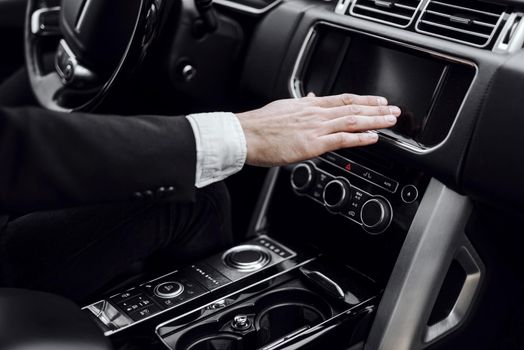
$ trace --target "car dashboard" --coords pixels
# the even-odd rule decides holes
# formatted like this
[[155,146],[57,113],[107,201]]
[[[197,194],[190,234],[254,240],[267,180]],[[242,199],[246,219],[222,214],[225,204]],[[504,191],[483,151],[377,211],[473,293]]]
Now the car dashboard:
[[[430,0],[215,0],[218,27],[214,32],[203,31],[193,0],[174,1],[154,0],[162,18],[158,23],[158,45],[148,47],[155,59],[143,61],[153,69],[142,74],[158,82],[150,85],[153,92],[168,86],[181,98],[176,112],[185,113],[208,109],[244,110],[275,99],[304,97],[311,92],[319,96],[344,93],[384,96],[403,111],[396,126],[389,130],[378,130],[379,142],[369,147],[337,150],[300,163],[270,169],[265,177],[241,243],[221,253],[101,297],[82,308],[116,348],[191,349],[317,349],[321,347],[347,349],[420,349],[493,348],[493,339],[480,331],[503,319],[503,315],[484,310],[487,305],[516,299],[521,286],[520,270],[506,267],[518,260],[518,249],[501,258],[506,248],[516,242],[522,220],[524,165],[519,161],[522,144],[521,94],[524,89],[524,1]],[[240,192],[253,187],[249,179],[240,183]],[[175,29],[169,27],[175,21],[181,24]]]

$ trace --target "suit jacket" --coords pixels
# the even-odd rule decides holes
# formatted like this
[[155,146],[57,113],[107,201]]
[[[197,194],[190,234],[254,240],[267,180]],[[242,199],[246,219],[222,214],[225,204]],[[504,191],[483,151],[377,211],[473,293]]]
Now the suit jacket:
[[74,113],[70,114],[54,112],[35,108],[12,109],[0,108],[0,213],[12,213],[77,206],[141,199],[156,198],[172,201],[193,201],[195,192],[196,146],[191,126],[185,118],[150,116],[128,117]]

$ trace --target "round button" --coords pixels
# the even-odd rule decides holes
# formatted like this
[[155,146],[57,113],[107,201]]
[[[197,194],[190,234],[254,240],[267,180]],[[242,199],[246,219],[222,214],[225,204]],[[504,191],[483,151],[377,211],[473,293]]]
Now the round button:
[[260,251],[248,250],[243,250],[245,251],[241,251],[232,253],[230,258],[232,262],[233,262],[237,265],[250,265],[256,263],[258,263],[264,259],[263,255]]
[[180,295],[184,291],[184,287],[181,283],[172,281],[167,281],[169,282],[164,282],[156,286],[154,290],[155,295],[156,295],[161,298],[165,298],[167,299],[176,297]]
[[325,204],[327,208],[334,211],[338,211],[342,210],[351,198],[350,187],[350,182],[343,178],[330,181],[324,188],[323,195],[323,199]]
[[378,234],[384,232],[389,226],[392,220],[392,209],[390,204],[385,198],[379,197],[375,197],[365,202],[362,207],[360,215],[361,221],[364,229],[368,232],[374,234]]
[[315,179],[315,169],[313,165],[306,163],[301,163],[294,167],[291,176],[291,185],[297,192],[302,193],[306,193],[313,184]]
[[418,196],[418,192],[417,188],[413,185],[407,185],[402,188],[401,193],[401,198],[404,202],[408,204],[412,203],[417,200]]
[[234,247],[224,253],[222,258],[225,265],[238,271],[254,271],[260,269],[268,264],[271,260],[271,255],[266,248],[255,245],[242,245],[240,246]]
[[69,83],[70,82],[73,80],[74,76],[74,66],[72,62],[68,62],[63,71],[63,77],[65,81]]

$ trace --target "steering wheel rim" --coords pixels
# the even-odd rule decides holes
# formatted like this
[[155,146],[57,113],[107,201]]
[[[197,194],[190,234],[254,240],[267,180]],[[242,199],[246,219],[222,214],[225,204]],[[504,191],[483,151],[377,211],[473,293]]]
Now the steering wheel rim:
[[[38,0],[28,0],[25,18],[24,41],[26,64],[31,88],[37,100],[43,107],[51,110],[67,112],[92,110],[101,103],[120,78],[124,76],[134,69],[143,57],[152,40],[158,20],[158,11],[162,2],[158,0],[134,0],[135,8],[126,12],[134,16],[125,19],[127,24],[125,32],[118,40],[125,40],[118,43],[122,49],[112,57],[111,65],[95,64],[86,58],[98,56],[89,46],[85,49],[82,42],[75,37],[77,33],[66,25],[65,13],[69,8],[54,6],[49,7],[41,6],[45,2]],[[76,0],[77,3],[82,3],[82,13],[77,16],[92,16],[87,19],[88,23],[102,22],[96,16],[104,16],[104,8],[89,12],[85,9],[94,3],[102,4],[99,0]],[[59,40],[59,45],[55,52],[45,52],[44,47],[54,40]],[[58,25],[49,25],[44,17],[52,13],[60,19]],[[112,11],[118,5],[125,6],[130,4],[131,0],[110,0]],[[54,67],[50,68],[49,63],[45,65],[44,55],[54,55]],[[64,67],[66,71],[73,65],[72,79],[68,81],[64,76]],[[112,45],[100,46],[102,51],[112,49]],[[105,22],[108,28],[113,24]],[[74,32],[68,35],[65,32]]]

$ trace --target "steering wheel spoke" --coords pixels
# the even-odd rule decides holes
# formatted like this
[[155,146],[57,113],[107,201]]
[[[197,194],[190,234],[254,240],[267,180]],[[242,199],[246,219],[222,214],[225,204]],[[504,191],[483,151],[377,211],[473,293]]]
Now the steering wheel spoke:
[[112,88],[125,75],[132,74],[144,52],[143,38],[146,32],[151,36],[158,21],[151,22],[151,18],[157,18],[158,13],[146,15],[149,7],[154,0],[72,0],[58,1],[27,0],[27,8],[25,20],[25,52],[27,69],[32,89],[40,104],[46,108],[60,111],[91,110],[100,104]]
[[60,22],[59,24],[61,7],[56,5],[55,7],[51,7],[41,8],[33,12],[30,20],[31,32],[33,35],[44,36],[61,36],[60,27]]

